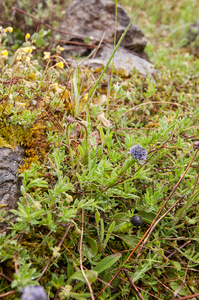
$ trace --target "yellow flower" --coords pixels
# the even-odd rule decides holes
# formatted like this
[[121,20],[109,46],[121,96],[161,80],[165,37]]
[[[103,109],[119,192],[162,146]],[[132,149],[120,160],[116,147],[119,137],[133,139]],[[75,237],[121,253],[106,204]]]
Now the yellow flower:
[[8,32],[12,33],[13,32],[13,28],[12,27],[8,27],[4,29],[4,32],[10,31]]
[[84,101],[88,100],[88,93],[86,93],[83,97],[83,99]]
[[25,39],[27,42],[30,37],[30,34],[28,32],[25,37]]
[[59,93],[63,92],[63,90],[60,84],[59,86],[57,82],[56,82],[52,84],[51,84],[49,88],[49,90],[54,92],[54,93],[58,92]]
[[29,78],[34,81],[36,81],[36,75],[37,74],[33,73],[29,75]]
[[43,207],[42,206],[37,200],[35,203],[34,201],[33,209],[35,209],[39,210]]
[[0,52],[0,55],[6,57],[8,56],[8,51],[6,50],[4,50]]
[[73,201],[73,197],[71,195],[67,194],[66,195],[66,201],[68,204],[72,202]]
[[61,68],[65,67],[64,66],[63,62],[60,62],[55,65],[56,66],[57,66]]
[[62,254],[59,253],[60,249],[60,247],[56,247],[55,245],[55,247],[51,249],[55,250],[53,252],[53,257],[55,258],[60,256]]
[[44,52],[44,59],[50,59],[50,54],[52,53],[48,52]]
[[36,48],[33,46],[29,47],[22,47],[20,50],[25,53],[32,53],[32,51]]
[[25,53],[28,53],[29,51],[29,47],[24,47],[20,49],[22,50],[21,51]]
[[56,47],[57,52],[58,51],[64,51],[65,49],[59,45]]
[[25,56],[25,61],[31,62],[30,61],[30,57],[28,55],[26,58]]
[[21,54],[17,54],[16,59],[18,61],[22,59],[22,58]]

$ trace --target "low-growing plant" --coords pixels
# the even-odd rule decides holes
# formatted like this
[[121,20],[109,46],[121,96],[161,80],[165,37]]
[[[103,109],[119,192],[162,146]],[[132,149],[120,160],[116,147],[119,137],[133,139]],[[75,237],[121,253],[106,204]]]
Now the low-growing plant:
[[[127,299],[170,299],[175,296],[187,296],[197,294],[198,236],[197,216],[198,204],[198,144],[193,144],[198,138],[198,78],[199,64],[192,55],[182,53],[178,50],[158,46],[156,62],[163,56],[162,62],[158,66],[161,74],[157,73],[154,77],[142,77],[136,72],[125,78],[120,72],[112,74],[112,88],[107,92],[107,75],[106,66],[102,74],[77,66],[76,70],[68,69],[63,59],[58,56],[55,61],[51,53],[45,51],[42,63],[36,61],[34,51],[39,46],[32,41],[39,36],[26,35],[25,44],[12,55],[4,42],[5,34],[9,30],[2,29],[1,62],[2,67],[0,97],[0,145],[12,148],[19,144],[24,144],[26,148],[26,156],[24,164],[20,169],[22,179],[21,194],[18,204],[18,209],[12,209],[9,217],[1,211],[0,220],[7,223],[7,228],[0,235],[0,263],[2,282],[0,286],[0,297],[20,297],[19,293],[27,286],[43,285],[49,298],[56,299]],[[109,92],[108,113],[104,120],[97,117],[107,110],[107,102],[100,104],[99,99]],[[140,223],[130,222],[135,215],[139,216]]]

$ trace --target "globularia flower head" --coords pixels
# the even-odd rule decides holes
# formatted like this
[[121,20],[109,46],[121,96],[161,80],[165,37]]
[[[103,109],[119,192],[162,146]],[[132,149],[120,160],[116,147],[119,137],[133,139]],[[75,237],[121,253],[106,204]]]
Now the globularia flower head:
[[142,161],[147,159],[147,150],[143,147],[139,145],[134,145],[130,148],[129,152],[134,158],[135,159],[139,160],[137,161]]
[[22,294],[21,299],[24,300],[48,300],[47,295],[43,287],[41,286],[26,286],[26,287],[22,289]]

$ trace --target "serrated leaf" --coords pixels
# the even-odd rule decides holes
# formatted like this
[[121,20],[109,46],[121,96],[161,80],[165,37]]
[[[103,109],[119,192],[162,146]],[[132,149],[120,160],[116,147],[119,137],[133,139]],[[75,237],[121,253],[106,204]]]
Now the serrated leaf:
[[150,254],[150,252],[147,256],[146,261],[145,259],[144,264],[141,264],[140,262],[138,269],[137,267],[137,271],[135,272],[132,280],[134,281],[132,282],[136,282],[139,279],[143,277],[146,272],[150,269],[151,269],[152,265],[154,264],[154,260],[156,256],[156,254],[152,255],[152,258]]

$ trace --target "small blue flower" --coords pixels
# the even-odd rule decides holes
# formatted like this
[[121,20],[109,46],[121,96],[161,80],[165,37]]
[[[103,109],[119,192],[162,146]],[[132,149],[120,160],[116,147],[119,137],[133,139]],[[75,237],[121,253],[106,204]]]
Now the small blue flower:
[[26,287],[22,289],[22,294],[21,299],[24,300],[48,300],[48,299],[47,295],[43,287],[41,286],[26,286]]
[[130,148],[129,152],[130,151],[129,153],[135,158],[133,159],[137,159],[140,163],[140,161],[143,161],[147,159],[147,150],[143,147],[139,145],[134,145]]

